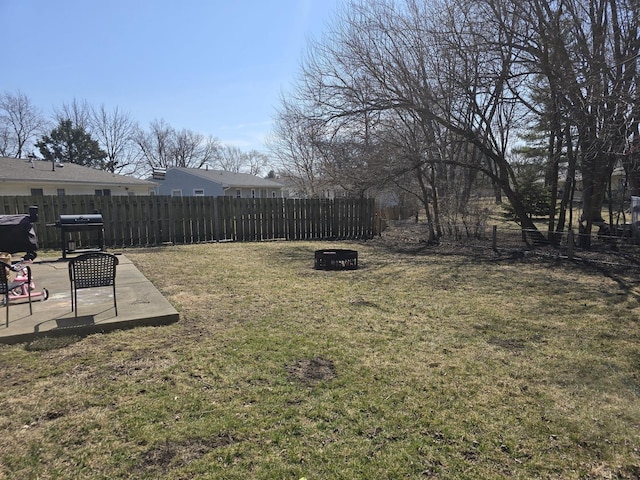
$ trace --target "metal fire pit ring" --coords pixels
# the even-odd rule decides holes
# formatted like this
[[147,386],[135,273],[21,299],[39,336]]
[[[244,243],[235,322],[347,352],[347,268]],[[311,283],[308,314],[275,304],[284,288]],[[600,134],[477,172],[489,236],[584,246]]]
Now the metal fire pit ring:
[[353,270],[358,268],[358,253],[356,250],[340,249],[315,250],[315,259],[314,268],[321,270]]

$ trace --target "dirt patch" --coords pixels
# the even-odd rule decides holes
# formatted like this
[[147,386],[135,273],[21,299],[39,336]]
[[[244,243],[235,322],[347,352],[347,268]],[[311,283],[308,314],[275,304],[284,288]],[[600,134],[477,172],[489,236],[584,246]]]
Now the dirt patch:
[[310,359],[302,359],[287,367],[287,371],[292,377],[305,384],[314,384],[323,381],[335,378],[336,376],[335,367],[332,361],[319,357],[315,357]]
[[203,457],[213,450],[222,447],[235,443],[237,441],[230,435],[220,435],[220,436],[208,439],[191,439],[180,442],[168,442],[155,446],[142,455],[141,469],[146,470],[150,469],[164,470],[168,467],[178,467],[186,465]]
[[489,344],[503,348],[509,350],[516,352],[524,349],[526,345],[523,341],[516,339],[508,339],[493,337],[488,340]]

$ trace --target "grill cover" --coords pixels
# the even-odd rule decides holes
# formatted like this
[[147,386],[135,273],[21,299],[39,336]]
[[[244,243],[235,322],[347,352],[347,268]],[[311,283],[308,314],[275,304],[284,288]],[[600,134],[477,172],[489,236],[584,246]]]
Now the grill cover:
[[30,215],[0,215],[0,251],[11,253],[26,252],[35,252],[38,248],[37,236],[33,227]]

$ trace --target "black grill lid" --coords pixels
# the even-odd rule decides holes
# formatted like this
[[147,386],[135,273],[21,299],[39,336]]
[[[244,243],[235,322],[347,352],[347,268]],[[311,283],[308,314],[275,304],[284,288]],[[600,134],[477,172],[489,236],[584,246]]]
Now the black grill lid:
[[59,219],[57,223],[59,226],[78,225],[103,225],[103,218],[101,214],[83,214],[81,215],[60,215]]

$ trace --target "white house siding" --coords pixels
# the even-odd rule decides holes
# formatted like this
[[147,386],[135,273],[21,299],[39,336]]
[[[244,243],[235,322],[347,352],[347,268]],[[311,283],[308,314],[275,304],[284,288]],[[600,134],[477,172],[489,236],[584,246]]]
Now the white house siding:
[[237,191],[240,190],[241,194],[241,198],[283,198],[284,196],[282,190],[269,189],[255,188],[257,189],[245,188],[240,188],[230,187],[224,192],[224,196],[233,197],[237,197]]
[[137,196],[150,194],[150,187],[130,186],[98,185],[92,185],[54,184],[31,183],[25,184],[7,183],[0,180],[0,195],[7,196],[28,196],[32,195],[32,189],[41,189],[44,195],[59,195],[59,190],[64,189],[64,195],[95,195],[97,190],[110,190],[110,196],[116,196],[133,195]]
[[153,182],[139,179],[126,175],[120,175],[75,164],[56,164],[55,169],[50,162],[38,160],[20,159],[8,157],[0,157],[0,195],[23,196],[32,196],[32,190],[37,189],[44,195],[60,195],[64,190],[64,195],[96,195],[96,191],[109,190],[110,196],[139,195],[149,195],[152,189],[157,185]]

